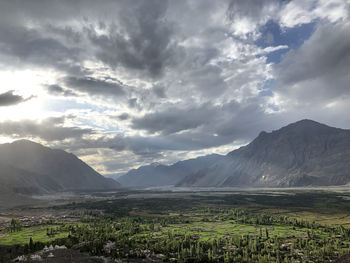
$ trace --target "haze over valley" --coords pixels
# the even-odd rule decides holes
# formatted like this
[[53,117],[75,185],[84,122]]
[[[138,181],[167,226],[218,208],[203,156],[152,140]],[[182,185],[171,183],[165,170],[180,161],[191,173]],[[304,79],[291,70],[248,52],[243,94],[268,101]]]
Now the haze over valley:
[[347,185],[350,181],[349,165],[350,155],[350,131],[331,127],[311,120],[302,120],[270,133],[262,131],[257,138],[247,145],[230,152],[226,155],[210,155],[176,163],[170,166],[156,165],[145,166],[136,170],[132,170],[117,180],[126,186],[157,186],[166,185],[185,186],[216,187],[289,187]]

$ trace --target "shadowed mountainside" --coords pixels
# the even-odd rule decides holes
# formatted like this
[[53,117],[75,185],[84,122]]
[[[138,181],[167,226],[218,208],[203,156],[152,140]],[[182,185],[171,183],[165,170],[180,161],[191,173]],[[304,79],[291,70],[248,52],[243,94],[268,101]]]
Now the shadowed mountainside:
[[346,130],[335,128],[310,120],[302,120],[270,133],[265,132],[261,132],[258,137],[246,146],[231,152],[213,165],[190,174],[178,182],[177,186],[214,186],[218,187],[233,186],[258,187],[281,187],[304,186],[320,186],[343,185],[350,183],[350,130]]
[[0,187],[3,193],[40,194],[52,193],[57,191],[78,190],[91,190],[114,189],[120,186],[115,180],[105,178],[98,173],[89,166],[74,155],[66,152],[62,150],[52,149],[27,140],[22,140],[0,145]]

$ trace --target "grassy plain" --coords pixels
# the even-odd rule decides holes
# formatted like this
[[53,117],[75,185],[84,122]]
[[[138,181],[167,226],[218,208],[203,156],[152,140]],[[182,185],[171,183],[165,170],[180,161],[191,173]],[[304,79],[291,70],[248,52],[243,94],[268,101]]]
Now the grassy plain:
[[55,234],[56,235],[48,236],[47,233],[47,228],[51,229],[56,227],[58,226],[52,225],[41,225],[37,226],[34,226],[26,227],[21,230],[17,232],[4,231],[0,233],[0,245],[17,245],[15,244],[23,245],[28,244],[28,243],[31,237],[34,241],[46,242],[48,243],[53,241],[58,238],[63,238],[68,236],[69,232],[67,231],[60,232]]

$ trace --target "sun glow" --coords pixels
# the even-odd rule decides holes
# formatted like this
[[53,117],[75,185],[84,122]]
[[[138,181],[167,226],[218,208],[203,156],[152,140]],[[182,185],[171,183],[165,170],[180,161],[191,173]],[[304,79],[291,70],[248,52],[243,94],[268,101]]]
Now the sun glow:
[[0,71],[0,93],[4,93],[13,90],[15,95],[19,95],[28,100],[24,102],[12,106],[0,107],[0,120],[10,120],[14,121],[24,119],[32,119],[39,120],[48,116],[43,109],[48,102],[49,97],[48,96],[43,88],[43,83],[50,83],[54,80],[54,76],[49,72],[27,70],[23,71]]

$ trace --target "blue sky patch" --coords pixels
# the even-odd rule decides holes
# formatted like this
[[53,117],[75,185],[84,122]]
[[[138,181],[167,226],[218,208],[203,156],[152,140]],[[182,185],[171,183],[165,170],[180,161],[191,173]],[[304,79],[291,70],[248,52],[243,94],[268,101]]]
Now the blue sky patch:
[[273,85],[275,81],[274,79],[268,79],[268,81],[267,79],[259,89],[259,96],[264,97],[269,97],[273,96],[273,94],[271,90],[271,88]]
[[305,24],[292,28],[281,28],[277,22],[270,20],[266,25],[262,27],[260,31],[262,35],[256,42],[259,47],[264,48],[271,46],[287,45],[290,49],[284,49],[275,51],[267,54],[267,63],[278,63],[282,60],[283,55],[291,49],[297,49],[311,36],[315,29],[316,22]]

